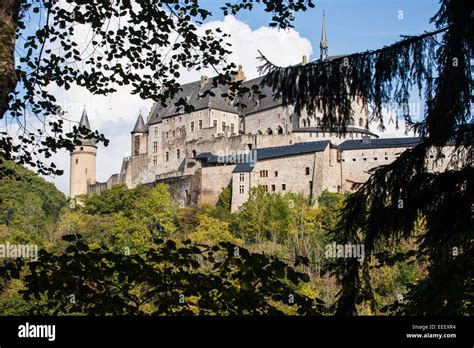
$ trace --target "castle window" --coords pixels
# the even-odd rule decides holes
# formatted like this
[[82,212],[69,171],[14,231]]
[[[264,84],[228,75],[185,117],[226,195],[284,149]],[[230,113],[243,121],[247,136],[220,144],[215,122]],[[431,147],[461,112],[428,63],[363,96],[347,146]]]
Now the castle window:
[[168,140],[169,136],[169,131],[167,131],[166,133],[166,137]]
[[153,142],[153,152],[156,153],[158,149],[158,142],[154,141],[156,142]]
[[213,120],[213,127],[217,129],[218,120],[217,122],[217,120]]
[[321,124],[321,120],[318,116],[318,118],[316,118],[316,126],[318,126],[318,128]]
[[194,122],[191,122],[190,128],[191,132],[194,132]]
[[226,122],[222,122],[222,130],[223,132],[226,126]]
[[239,179],[241,182],[244,181],[245,177],[244,173],[240,173],[239,178]]
[[274,174],[275,177],[278,177],[278,171],[275,171]]
[[362,127],[363,127],[363,122],[364,124],[363,119],[364,118],[359,118],[359,126]]
[[169,153],[167,150],[165,155],[166,157],[166,161],[169,161]]
[[231,123],[230,127],[231,125],[231,133],[234,133],[235,129],[235,127],[234,123]]
[[303,127],[306,127],[306,119],[303,119]]
[[155,138],[158,137],[158,127],[154,127],[154,136]]
[[277,191],[276,190],[276,187],[273,183],[271,186],[272,193],[273,192]]
[[278,134],[283,134],[283,130],[281,126],[278,126],[277,131]]
[[244,185],[240,185],[239,188],[239,193],[242,194],[244,193]]
[[377,161],[377,157],[374,157],[374,160]]
[[80,147],[80,149],[82,152],[84,148],[82,147]]
[[282,191],[285,191],[286,189],[286,184],[282,184]]
[[85,169],[85,173],[86,175],[88,171],[86,167]]
[[140,153],[140,137],[138,134],[136,137],[135,135],[134,148],[134,154],[137,155]]
[[388,157],[385,157],[385,160],[388,160]]
[[272,132],[271,128],[268,128],[266,132],[266,134],[271,135],[273,135],[273,130]]
[[153,165],[156,166],[157,164],[157,156],[153,156]]
[[356,158],[353,158],[353,161],[356,161]]
[[305,168],[305,173],[306,175],[310,175],[310,168],[308,167]]
[[175,136],[175,131],[173,129],[172,134],[173,139]]
[[351,117],[349,123],[350,126],[354,126],[355,122],[354,118]]
[[202,130],[203,126],[203,121],[201,120],[199,120],[199,130]]
[[78,159],[76,157],[75,163],[78,164]]
[[180,159],[180,149],[177,149],[176,155],[177,153],[177,159]]
[[197,153],[196,154],[196,150],[192,150],[192,156],[195,157],[196,157]]

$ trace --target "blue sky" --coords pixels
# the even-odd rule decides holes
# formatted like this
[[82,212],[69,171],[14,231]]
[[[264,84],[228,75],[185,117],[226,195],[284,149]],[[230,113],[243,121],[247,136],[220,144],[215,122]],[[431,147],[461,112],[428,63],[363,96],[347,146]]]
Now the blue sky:
[[[315,0],[316,7],[306,12],[301,12],[297,14],[294,26],[301,36],[310,40],[315,54],[319,55],[319,44],[321,33],[322,11],[325,10],[330,55],[338,55],[379,48],[399,40],[401,35],[415,35],[434,29],[434,25],[428,21],[439,10],[439,1],[435,0]],[[242,11],[236,17],[247,24],[253,29],[268,25],[271,19],[270,15],[263,10],[263,5],[257,5],[253,11]],[[203,0],[201,4],[213,12],[212,20],[223,19],[222,13],[219,9],[224,1],[218,0]]]

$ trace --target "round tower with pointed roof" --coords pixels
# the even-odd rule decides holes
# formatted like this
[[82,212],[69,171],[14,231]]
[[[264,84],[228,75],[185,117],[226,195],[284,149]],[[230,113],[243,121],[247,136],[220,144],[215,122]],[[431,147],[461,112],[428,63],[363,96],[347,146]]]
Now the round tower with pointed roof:
[[[77,139],[81,141],[81,145],[77,145],[70,154],[70,197],[72,198],[82,194],[88,194],[88,186],[96,183],[96,161],[97,147],[93,139],[85,139],[79,136]],[[86,111],[84,110],[80,121],[79,126],[91,130]]]
[[131,145],[132,143],[131,154],[133,156],[147,153],[147,128],[143,119],[141,112],[140,112],[136,122],[134,128],[131,132],[132,138]]

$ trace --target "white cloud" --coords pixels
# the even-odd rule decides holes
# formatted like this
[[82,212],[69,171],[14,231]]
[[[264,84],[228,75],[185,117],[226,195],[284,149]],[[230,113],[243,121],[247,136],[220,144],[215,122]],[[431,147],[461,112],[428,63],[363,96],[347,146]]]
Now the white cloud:
[[[92,128],[100,131],[111,141],[108,147],[99,146],[97,157],[97,181],[105,181],[113,174],[119,172],[123,156],[130,153],[130,132],[140,111],[146,117],[152,105],[152,101],[141,100],[137,95],[130,95],[130,88],[117,88],[117,92],[109,96],[94,96],[82,87],[74,87],[67,91],[61,88],[57,88],[50,90],[68,113],[64,116],[73,121],[78,122],[85,105]],[[234,52],[227,59],[243,66],[247,79],[258,77],[257,68],[261,63],[256,59],[259,49],[274,63],[282,66],[299,63],[303,54],[309,57],[312,53],[311,44],[309,40],[300,36],[296,30],[280,30],[267,27],[263,27],[253,30],[246,24],[232,16],[226,16],[223,21],[215,21],[207,23],[199,29],[203,31],[218,27],[232,36],[227,40],[232,44],[231,50]],[[69,154],[65,152],[54,156],[53,160],[59,169],[65,170],[61,177],[49,177],[45,179],[55,183],[60,190],[68,195],[69,177]],[[202,74],[215,75],[212,71],[182,71],[181,82],[185,83],[199,79]],[[82,35],[88,35],[88,31],[84,30]],[[71,127],[75,124],[71,122],[66,128]]]

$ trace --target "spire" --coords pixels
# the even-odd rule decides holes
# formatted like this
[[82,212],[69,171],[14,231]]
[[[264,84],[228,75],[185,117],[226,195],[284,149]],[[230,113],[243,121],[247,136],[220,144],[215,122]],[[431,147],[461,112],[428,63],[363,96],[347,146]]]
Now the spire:
[[143,119],[141,112],[141,110],[135,124],[134,128],[131,133],[146,133],[146,126]]
[[85,106],[84,108],[81,119],[79,125],[79,127],[85,127],[89,130],[91,130],[90,125],[86,111]]
[[[88,118],[84,105],[84,109],[79,124],[79,128],[84,127],[90,131],[91,132],[92,132]],[[94,139],[85,139],[80,133],[78,134],[77,135],[77,139],[81,141],[81,146],[90,146],[97,147]]]
[[322,34],[321,35],[320,50],[321,48],[320,58],[321,60],[325,60],[327,58],[328,54],[328,45],[326,33],[325,13],[323,10]]

